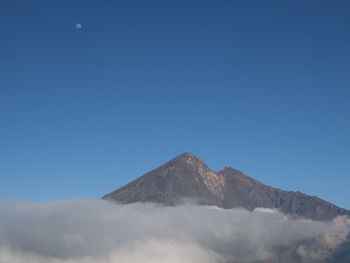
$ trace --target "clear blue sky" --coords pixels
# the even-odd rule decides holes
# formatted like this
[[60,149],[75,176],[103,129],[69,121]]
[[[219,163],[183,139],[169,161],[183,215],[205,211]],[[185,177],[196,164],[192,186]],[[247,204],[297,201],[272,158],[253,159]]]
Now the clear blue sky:
[[[169,1],[126,0],[122,1],[36,1],[2,0],[0,8],[0,198],[43,201],[60,199],[100,197],[184,151],[192,152],[205,160],[212,169],[218,170],[225,166],[232,166],[265,183],[288,190],[299,190],[328,200],[350,210],[350,1],[309,0]],[[77,23],[83,24],[81,29],[74,28]]]

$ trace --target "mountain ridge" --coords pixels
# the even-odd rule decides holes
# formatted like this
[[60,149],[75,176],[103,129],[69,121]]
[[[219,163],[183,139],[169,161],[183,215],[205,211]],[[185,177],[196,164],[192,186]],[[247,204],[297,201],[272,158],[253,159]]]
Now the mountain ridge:
[[211,205],[226,209],[236,208],[240,207],[251,210],[259,207],[277,209],[290,216],[296,218],[306,218],[323,221],[330,220],[339,215],[350,215],[350,211],[339,207],[331,203],[314,196],[310,196],[298,191],[286,191],[266,185],[236,169],[227,166],[218,171],[213,171],[205,164],[203,160],[191,153],[186,152],[179,155],[155,169],[145,174],[131,182],[104,196],[103,199],[115,201],[122,203],[147,202],[153,202],[173,206],[182,204],[186,200],[193,200],[200,205]]

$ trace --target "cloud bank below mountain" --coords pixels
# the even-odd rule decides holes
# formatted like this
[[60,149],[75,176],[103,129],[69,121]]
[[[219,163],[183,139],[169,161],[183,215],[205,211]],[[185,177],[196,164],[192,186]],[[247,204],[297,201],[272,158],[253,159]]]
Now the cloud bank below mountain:
[[259,261],[276,262],[283,257],[286,262],[323,262],[341,244],[345,241],[350,231],[350,218],[338,217],[330,222],[318,222],[310,220],[291,220],[276,211],[268,209],[257,209],[252,212],[241,209],[224,210],[213,207],[186,205],[175,207],[166,207],[153,204],[142,204],[120,205],[104,200],[73,200],[47,203],[33,203],[9,201],[0,201],[0,263],[7,263],[137,263],[184,263],[201,262],[206,263],[245,262],[249,263]]

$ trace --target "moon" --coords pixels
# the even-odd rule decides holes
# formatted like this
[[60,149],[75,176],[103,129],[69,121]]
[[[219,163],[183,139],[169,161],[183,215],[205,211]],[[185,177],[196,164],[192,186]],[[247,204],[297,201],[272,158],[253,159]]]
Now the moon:
[[79,24],[75,24],[75,28],[78,29],[82,29],[82,24],[78,23]]

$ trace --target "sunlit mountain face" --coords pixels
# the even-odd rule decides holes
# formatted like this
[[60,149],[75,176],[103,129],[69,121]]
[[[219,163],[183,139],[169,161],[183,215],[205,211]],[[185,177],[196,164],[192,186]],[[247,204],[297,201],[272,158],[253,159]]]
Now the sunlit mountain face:
[[202,205],[216,206],[220,208],[228,209],[237,208],[244,208],[251,211],[257,208],[266,208],[277,209],[293,218],[307,218],[317,220],[330,220],[340,215],[350,215],[349,211],[313,196],[309,196],[300,192],[285,191],[265,185],[235,169],[228,167],[216,172],[209,169],[208,167],[202,160],[191,153],[183,153],[156,169],[138,178],[132,182],[103,197],[104,199],[117,201],[121,203],[146,202],[152,202],[161,203],[167,205],[178,205],[184,202],[191,202]]

